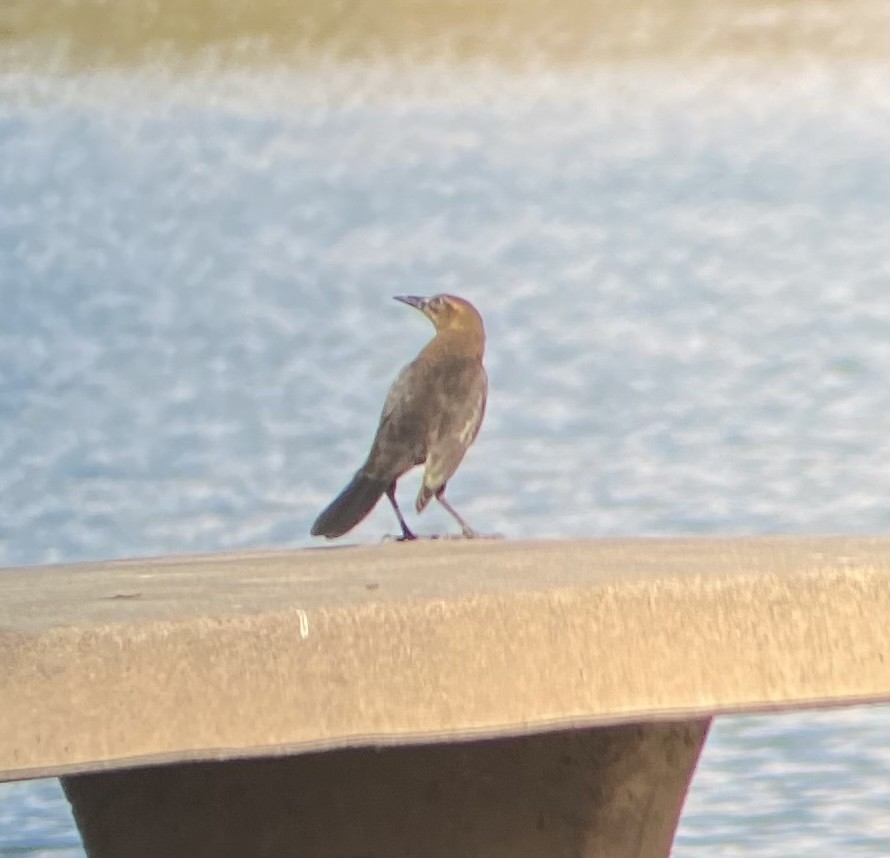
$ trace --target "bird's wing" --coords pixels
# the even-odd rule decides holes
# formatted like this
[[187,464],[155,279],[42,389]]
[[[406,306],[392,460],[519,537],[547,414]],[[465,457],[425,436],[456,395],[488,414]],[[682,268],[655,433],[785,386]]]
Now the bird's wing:
[[417,366],[413,362],[402,369],[390,388],[386,398],[370,453],[363,469],[370,474],[381,476],[388,480],[396,479],[413,466],[422,463],[426,454],[426,435],[423,405],[423,386],[419,383]]
[[380,421],[381,424],[390,416],[396,404],[404,397],[404,393],[410,386],[409,380],[412,366],[409,364],[402,368],[390,387],[388,392],[381,412]]
[[487,403],[488,385],[488,378],[484,367],[480,365],[478,373],[471,396],[476,404],[473,410],[472,415],[463,428],[462,438],[467,448],[475,441],[483,420]]
[[421,511],[433,496],[440,492],[457,469],[467,450],[476,438],[483,419],[487,397],[487,379],[484,369],[479,365],[474,365],[464,380],[463,396],[459,408],[443,408],[440,413],[446,415],[433,430],[429,445],[422,484],[416,502],[417,512]]

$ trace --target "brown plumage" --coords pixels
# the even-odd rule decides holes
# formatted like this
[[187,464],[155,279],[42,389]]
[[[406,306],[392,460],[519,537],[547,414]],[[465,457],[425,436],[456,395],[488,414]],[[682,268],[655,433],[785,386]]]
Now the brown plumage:
[[466,300],[450,295],[437,295],[432,297],[396,296],[397,300],[419,309],[435,326],[436,334],[413,361],[403,368],[389,390],[369,455],[351,481],[318,517],[311,530],[311,534],[334,538],[345,534],[367,516],[385,493],[389,499],[402,528],[402,539],[415,539],[395,501],[397,479],[413,467],[425,464],[423,481],[415,504],[420,513],[434,496],[457,521],[465,538],[477,535],[445,499],[445,488],[477,434],[483,418],[487,396],[487,377],[482,362],[485,343],[484,325],[478,311]]

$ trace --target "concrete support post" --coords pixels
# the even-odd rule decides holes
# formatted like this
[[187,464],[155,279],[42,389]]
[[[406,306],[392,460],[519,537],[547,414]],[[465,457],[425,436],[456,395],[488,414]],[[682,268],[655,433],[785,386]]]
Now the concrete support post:
[[473,742],[330,751],[283,758],[172,765],[69,776],[62,779],[90,858],[201,858],[280,858],[285,855],[306,858],[408,858],[476,858],[657,858],[668,855],[687,786],[706,735],[709,719],[594,728]]

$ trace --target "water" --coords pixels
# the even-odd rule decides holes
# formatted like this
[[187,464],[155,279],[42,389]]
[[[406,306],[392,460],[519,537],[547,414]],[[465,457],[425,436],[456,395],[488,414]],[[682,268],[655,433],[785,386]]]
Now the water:
[[[11,51],[0,86],[0,565],[228,549],[310,545],[309,524],[364,456],[389,381],[430,335],[424,321],[390,299],[393,294],[453,291],[473,299],[487,319],[492,396],[483,432],[450,487],[451,500],[476,527],[518,537],[770,533],[886,533],[890,526],[890,160],[890,74],[880,51],[843,48],[868,29],[805,5],[815,31],[840,33],[828,54],[706,50],[593,62],[516,59],[453,48],[407,58],[358,50],[235,62],[236,49],[146,49],[137,62],[84,60],[82,38],[61,57],[27,42]],[[887,855],[890,851],[888,709],[723,719],[715,724],[690,794],[675,851],[678,856]],[[0,785],[0,855],[82,855],[66,803],[53,781]],[[383,504],[349,539],[369,543],[396,528]],[[415,522],[422,533],[452,528],[447,516],[432,508]],[[403,497],[413,497],[417,477],[402,481]]]

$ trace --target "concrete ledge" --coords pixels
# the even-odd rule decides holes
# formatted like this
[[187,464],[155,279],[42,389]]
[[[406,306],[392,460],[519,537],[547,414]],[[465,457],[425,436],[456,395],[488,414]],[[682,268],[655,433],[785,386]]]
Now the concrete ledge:
[[890,699],[890,539],[811,539],[771,538],[544,542],[439,542],[2,570],[0,580],[0,779],[28,778],[156,763],[282,755],[323,749],[521,735],[563,728],[710,717],[721,713]]
[[0,779],[60,775],[90,858],[276,858],[281,855],[456,858],[667,858],[689,780],[714,713],[890,700],[890,539],[775,539],[558,542],[434,542],[346,549],[122,562],[0,571]]

